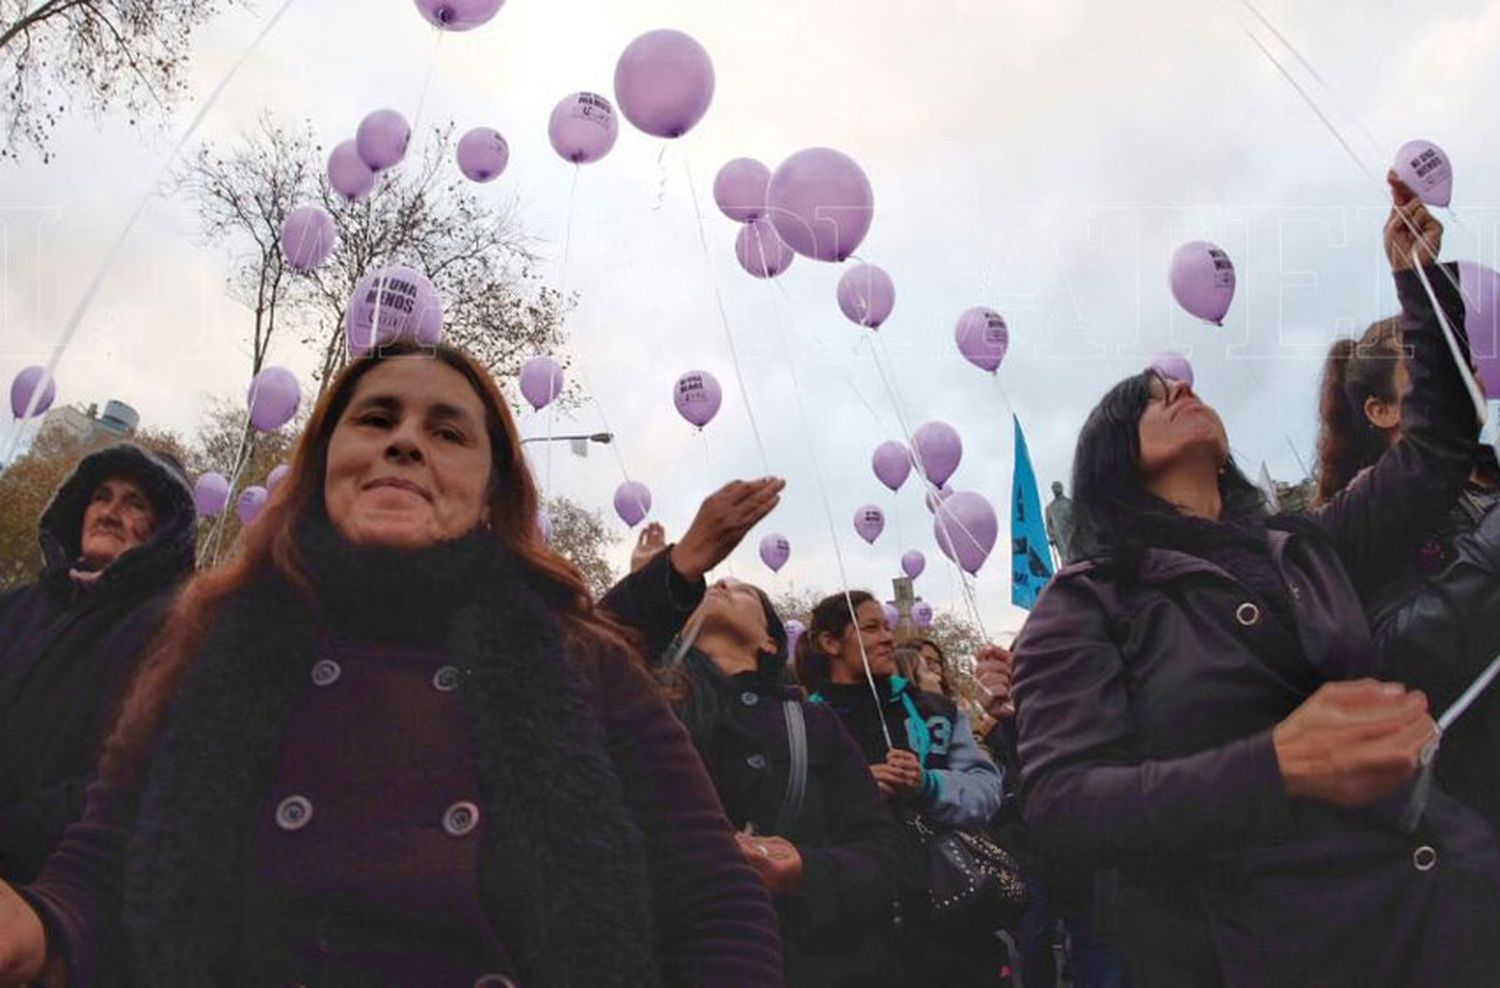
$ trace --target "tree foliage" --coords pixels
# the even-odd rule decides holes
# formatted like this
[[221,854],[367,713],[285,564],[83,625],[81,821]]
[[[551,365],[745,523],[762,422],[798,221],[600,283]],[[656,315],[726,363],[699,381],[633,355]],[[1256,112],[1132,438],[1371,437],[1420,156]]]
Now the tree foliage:
[[601,513],[587,508],[565,497],[553,496],[546,500],[546,509],[552,528],[551,547],[572,562],[581,572],[592,595],[597,600],[614,585],[618,577],[608,558],[610,550],[620,541],[619,536],[611,531]]

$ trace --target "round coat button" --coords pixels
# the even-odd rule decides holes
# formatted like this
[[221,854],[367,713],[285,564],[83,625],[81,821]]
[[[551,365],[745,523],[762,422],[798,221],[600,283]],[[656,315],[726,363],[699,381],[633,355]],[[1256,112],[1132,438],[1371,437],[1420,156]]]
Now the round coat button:
[[319,687],[327,687],[333,685],[341,676],[341,667],[338,662],[328,659],[317,661],[312,670],[312,682]]
[[295,795],[283,799],[277,806],[275,818],[278,827],[284,831],[293,832],[302,829],[311,821],[313,814],[313,806],[306,797]]
[[742,703],[747,706],[753,706],[759,703],[759,695],[751,691],[747,691],[742,693],[740,698]]
[[1258,621],[1260,617],[1260,610],[1256,604],[1249,602],[1245,602],[1240,605],[1236,612],[1236,618],[1241,625],[1249,627],[1255,625]]
[[457,690],[459,683],[459,672],[457,668],[451,665],[440,668],[434,675],[432,681],[434,688],[441,692],[451,692]]
[[767,760],[763,754],[755,754],[747,758],[747,764],[753,769],[759,770],[765,768],[767,764]]
[[469,802],[458,802],[448,808],[443,817],[443,828],[448,835],[454,837],[462,837],[472,832],[478,825],[480,814],[478,807],[474,804]]
[[1413,863],[1416,870],[1424,872],[1429,871],[1436,866],[1438,859],[1437,851],[1429,845],[1422,845],[1413,852]]
[[474,983],[473,988],[517,988],[516,982],[508,977],[498,974],[487,974],[477,979]]

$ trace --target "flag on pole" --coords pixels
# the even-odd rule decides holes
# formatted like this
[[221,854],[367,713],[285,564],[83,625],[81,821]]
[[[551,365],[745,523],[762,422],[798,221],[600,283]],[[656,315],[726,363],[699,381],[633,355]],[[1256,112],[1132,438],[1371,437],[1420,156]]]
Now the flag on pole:
[[1018,419],[1013,415],[1015,434],[1015,459],[1013,473],[1013,505],[1011,529],[1012,545],[1012,600],[1015,605],[1029,610],[1033,607],[1041,591],[1053,574],[1053,569],[1038,488],[1024,435]]

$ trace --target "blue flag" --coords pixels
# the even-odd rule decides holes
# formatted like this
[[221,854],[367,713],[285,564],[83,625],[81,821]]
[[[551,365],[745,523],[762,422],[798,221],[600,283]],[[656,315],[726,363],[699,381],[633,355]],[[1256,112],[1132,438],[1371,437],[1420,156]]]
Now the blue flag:
[[1013,473],[1013,507],[1011,527],[1012,549],[1012,600],[1015,605],[1029,610],[1033,607],[1041,591],[1054,573],[1038,489],[1026,442],[1018,418],[1013,418],[1015,425],[1015,459]]

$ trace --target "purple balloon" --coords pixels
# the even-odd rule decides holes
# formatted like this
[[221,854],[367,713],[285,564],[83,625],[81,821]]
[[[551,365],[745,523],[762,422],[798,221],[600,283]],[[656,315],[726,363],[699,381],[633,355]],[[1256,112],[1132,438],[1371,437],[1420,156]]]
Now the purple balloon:
[[910,474],[912,463],[910,453],[904,445],[895,441],[885,441],[876,448],[872,457],[872,465],[875,474],[882,484],[894,491],[899,491]]
[[1002,316],[987,307],[973,307],[961,315],[955,329],[955,339],[960,352],[971,364],[992,373],[998,369],[1007,354],[1009,341],[1008,328]]
[[264,485],[268,492],[273,492],[285,479],[289,472],[289,466],[286,464],[280,464],[271,470],[268,475]]
[[[40,366],[28,366],[20,371],[13,380],[10,392],[11,409],[14,417],[20,419],[28,417],[28,408],[35,400],[35,407],[30,409],[30,417],[42,415],[50,408],[56,397],[56,382],[47,372],[45,368]],[[45,386],[41,386],[41,393],[37,396],[37,390],[45,379]]]
[[523,363],[519,376],[519,384],[522,394],[535,410],[540,411],[561,394],[564,383],[564,375],[561,367],[551,357],[540,356],[529,359]]
[[868,264],[860,264],[847,271],[840,280],[837,289],[838,304],[845,316],[858,325],[877,330],[891,313],[895,302],[895,287],[889,275],[881,268]]
[[911,579],[917,579],[925,570],[926,562],[924,554],[914,549],[908,551],[902,556],[901,565],[903,572]]
[[775,228],[768,220],[761,218],[746,223],[737,235],[735,247],[736,256],[742,268],[754,277],[761,278],[775,277],[788,269],[796,254],[782,241]]
[[646,485],[637,481],[627,481],[618,486],[613,496],[613,505],[617,514],[628,526],[633,528],[643,520],[652,508],[652,496]]
[[919,629],[924,630],[930,629],[934,621],[935,617],[932,605],[924,600],[917,600],[913,604],[911,613],[913,622]]
[[913,436],[916,463],[928,480],[934,485],[940,487],[954,474],[962,458],[962,442],[956,430],[948,424],[938,421],[932,421],[919,426]]
[[887,628],[893,630],[899,626],[901,619],[899,608],[890,602],[886,602],[882,604],[882,608]]
[[941,502],[934,518],[934,533],[940,549],[966,572],[976,575],[994,547],[998,534],[998,521],[995,511],[986,498],[974,492],[958,492]]
[[719,170],[714,183],[713,193],[718,207],[730,219],[742,222],[749,222],[763,217],[766,207],[766,194],[771,176],[769,168],[757,160],[749,158],[737,158],[728,162]]
[[1494,399],[1500,398],[1500,275],[1491,269],[1469,261],[1458,261],[1460,291],[1465,305],[1465,323],[1472,355],[1478,367],[1480,379],[1487,397]]
[[352,356],[363,356],[375,349],[403,339],[414,340],[425,345],[434,345],[441,336],[443,313],[441,300],[431,282],[418,271],[403,265],[392,265],[366,273],[357,284],[346,308],[345,327],[347,345]]
[[579,92],[566,97],[553,110],[549,124],[549,138],[555,151],[566,160],[576,164],[592,163],[605,156],[614,146],[618,133],[618,122],[612,105],[605,97],[589,92]]
[[411,137],[411,129],[406,119],[397,111],[390,109],[382,109],[370,113],[360,124],[356,133],[356,145],[360,159],[376,173],[395,166],[404,159]]
[[366,196],[374,187],[377,175],[360,157],[355,140],[348,140],[335,147],[329,157],[327,172],[330,184],[341,196],[350,201],[356,201]]
[[249,486],[242,491],[236,503],[236,512],[242,524],[248,526],[252,524],[260,514],[269,497],[267,489],[260,486]]
[[442,342],[444,331],[444,312],[434,289],[426,303],[420,307],[413,338],[421,346],[434,347]]
[[473,182],[486,183],[499,177],[508,165],[509,151],[507,140],[494,128],[480,127],[468,131],[459,141],[456,152],[456,159],[462,173]]
[[700,121],[711,103],[715,86],[714,68],[706,50],[690,35],[671,29],[660,29],[643,34],[628,45],[617,63],[614,80],[616,98],[625,117],[637,128],[654,136],[671,139],[684,135]]
[[550,544],[553,537],[553,529],[550,517],[545,510],[538,509],[536,520],[537,531],[541,539],[545,543]]
[[301,392],[296,377],[284,367],[274,366],[265,368],[257,374],[251,383],[247,397],[251,424],[257,429],[264,432],[274,431],[292,420],[300,406]]
[[1394,168],[1398,177],[1425,203],[1442,207],[1448,206],[1451,200],[1453,177],[1451,161],[1443,150],[1434,143],[1424,140],[1414,140],[1406,143],[1397,151]]
[[791,550],[789,541],[784,535],[773,533],[765,536],[761,541],[759,547],[760,557],[764,564],[774,572],[779,572],[789,559]]
[[853,160],[839,151],[827,148],[811,148],[798,152],[783,162],[773,175],[767,190],[768,215],[783,240],[798,254],[822,261],[841,262],[849,257],[864,240],[873,219],[873,191],[865,174]]
[[854,526],[857,533],[868,543],[873,545],[884,530],[885,520],[882,510],[878,506],[872,505],[865,505],[857,510],[854,517]]
[[1192,367],[1188,360],[1180,354],[1168,351],[1157,355],[1152,361],[1149,368],[1165,378],[1171,380],[1184,382],[1191,387],[1194,383],[1195,379]]
[[323,262],[333,250],[336,240],[336,235],[333,217],[322,207],[314,205],[305,205],[293,209],[287,216],[281,228],[280,243],[285,257],[289,265],[298,272],[308,272]]
[[1196,317],[1220,326],[1234,298],[1236,283],[1234,267],[1228,255],[1218,247],[1203,241],[1192,241],[1180,247],[1172,257],[1169,279],[1172,294],[1183,309]]
[[210,471],[199,476],[194,486],[193,496],[197,513],[204,517],[211,517],[220,513],[227,504],[229,493],[229,482],[221,473]]
[[690,371],[680,377],[674,386],[674,404],[680,415],[689,422],[701,429],[713,419],[721,407],[722,393],[719,383],[713,375],[705,371]]
[[939,504],[953,495],[954,491],[949,485],[945,484],[929,489],[924,498],[927,509],[930,513],[935,513]]
[[495,16],[505,0],[416,0],[416,6],[426,20],[439,29],[458,32],[467,31],[485,24]]
[[789,654],[795,655],[798,641],[806,632],[806,627],[800,620],[791,619],[784,622],[787,638]]

